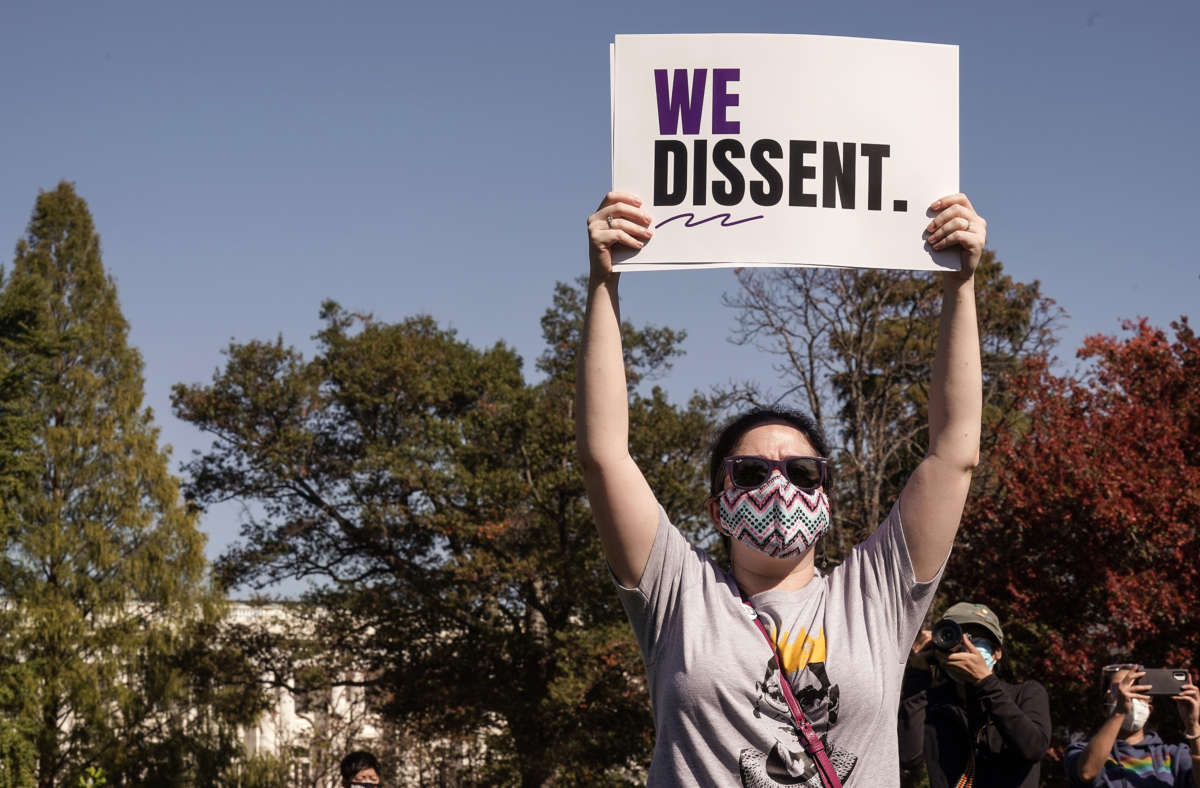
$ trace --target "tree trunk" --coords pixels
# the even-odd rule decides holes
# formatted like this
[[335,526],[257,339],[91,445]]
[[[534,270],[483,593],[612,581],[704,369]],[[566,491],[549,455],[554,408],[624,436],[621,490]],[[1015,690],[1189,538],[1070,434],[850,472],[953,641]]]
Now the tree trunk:
[[[524,719],[510,721],[510,728],[518,758],[518,767],[520,771],[522,788],[549,788],[555,784],[554,769],[548,756],[554,737],[552,732],[536,718],[536,712],[531,713],[527,710],[523,714]],[[523,693],[524,701],[530,705],[526,708],[536,708],[538,699]]]
[[60,762],[61,755],[59,747],[58,734],[58,704],[51,700],[47,700],[42,707],[42,722],[41,729],[37,735],[37,748],[38,756],[37,779],[38,788],[54,788],[61,767]]

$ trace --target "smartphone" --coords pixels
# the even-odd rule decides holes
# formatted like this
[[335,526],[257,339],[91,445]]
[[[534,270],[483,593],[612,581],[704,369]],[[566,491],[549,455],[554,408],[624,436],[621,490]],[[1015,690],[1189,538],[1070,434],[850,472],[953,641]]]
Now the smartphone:
[[1138,680],[1137,684],[1150,685],[1151,689],[1146,692],[1150,695],[1167,696],[1178,695],[1184,685],[1188,683],[1189,675],[1187,670],[1168,668],[1145,668],[1145,675]]

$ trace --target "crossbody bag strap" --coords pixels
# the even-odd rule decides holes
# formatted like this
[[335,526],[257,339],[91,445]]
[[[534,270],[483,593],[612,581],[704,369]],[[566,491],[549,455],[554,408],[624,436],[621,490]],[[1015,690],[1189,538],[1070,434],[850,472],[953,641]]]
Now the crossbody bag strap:
[[771,638],[753,606],[739,588],[742,600],[753,614],[754,622],[769,646],[775,654],[780,688],[789,709],[805,750],[816,764],[824,788],[843,788],[840,780],[825,750],[824,745],[808,721],[795,697],[784,670],[782,659],[774,642]]
[[986,722],[971,735],[971,729],[969,719],[968,720],[968,739],[970,743],[967,762],[964,773],[959,779],[954,788],[973,788],[974,782],[976,759],[976,753],[979,747],[981,737],[985,735],[987,724]]

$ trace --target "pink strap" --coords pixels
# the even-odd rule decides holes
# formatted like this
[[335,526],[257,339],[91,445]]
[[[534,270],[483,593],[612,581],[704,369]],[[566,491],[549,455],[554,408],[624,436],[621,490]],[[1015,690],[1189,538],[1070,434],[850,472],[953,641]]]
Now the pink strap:
[[739,588],[743,603],[754,613],[754,621],[769,646],[775,654],[781,691],[792,715],[794,723],[799,733],[805,750],[815,761],[824,788],[842,788],[842,784],[826,752],[823,744],[804,715],[788,681],[783,666],[783,661],[775,645],[753,606]]

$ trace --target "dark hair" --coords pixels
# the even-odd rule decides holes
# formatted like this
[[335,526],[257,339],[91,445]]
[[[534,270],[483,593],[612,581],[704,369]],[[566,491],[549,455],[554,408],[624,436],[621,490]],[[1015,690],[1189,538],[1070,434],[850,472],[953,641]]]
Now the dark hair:
[[[724,486],[724,460],[743,436],[755,427],[775,422],[781,422],[791,426],[803,434],[819,456],[829,457],[829,448],[826,438],[810,416],[796,411],[771,408],[755,408],[731,420],[718,434],[712,446],[710,458],[710,496],[720,495]],[[827,474],[825,486],[830,486],[830,479]]]
[[365,769],[374,769],[378,774],[381,770],[379,762],[370,752],[359,750],[347,754],[340,763],[339,769],[343,780],[350,781],[361,771]]

